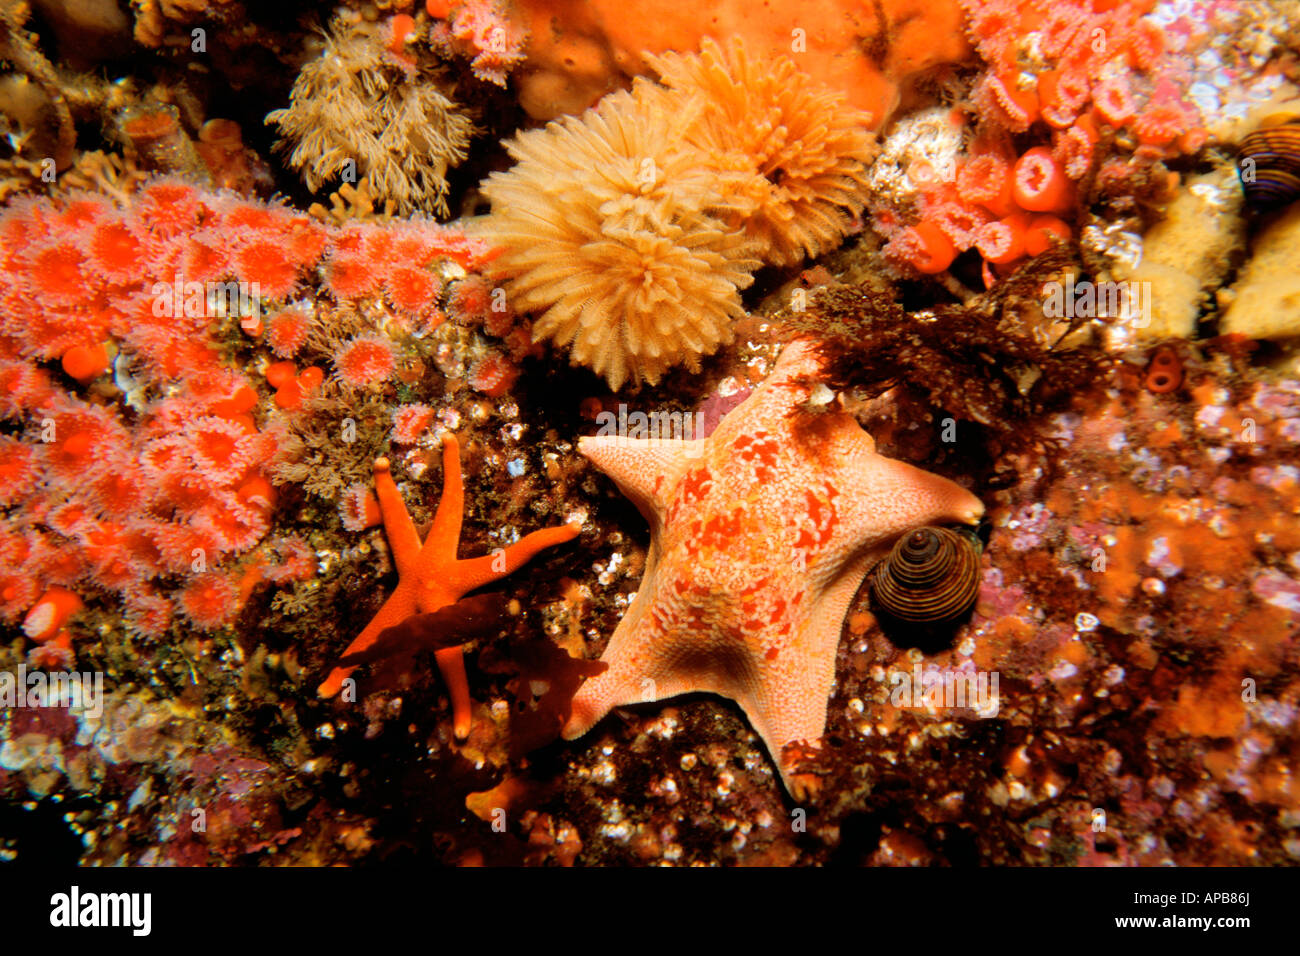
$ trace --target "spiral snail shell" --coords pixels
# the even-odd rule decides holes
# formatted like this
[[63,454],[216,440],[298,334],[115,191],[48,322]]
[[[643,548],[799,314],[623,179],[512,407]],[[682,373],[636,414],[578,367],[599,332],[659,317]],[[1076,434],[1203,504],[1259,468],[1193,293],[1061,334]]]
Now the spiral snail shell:
[[1300,122],[1290,115],[1278,114],[1265,119],[1262,126],[1246,136],[1242,141],[1239,150],[1239,172],[1247,202],[1255,210],[1263,210],[1288,204],[1300,197]]
[[921,527],[905,533],[895,545],[890,554],[873,569],[869,577],[870,592],[876,608],[893,618],[913,624],[938,624],[954,620],[968,611],[974,604],[980,585],[979,545],[973,534],[936,527]]

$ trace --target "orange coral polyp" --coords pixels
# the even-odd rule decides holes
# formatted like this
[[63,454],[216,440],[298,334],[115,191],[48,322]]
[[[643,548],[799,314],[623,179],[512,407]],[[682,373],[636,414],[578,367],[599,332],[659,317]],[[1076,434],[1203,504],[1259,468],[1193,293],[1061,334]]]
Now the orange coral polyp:
[[1054,138],[1053,155],[1071,180],[1079,180],[1093,167],[1096,146],[1099,138],[1095,124],[1089,114],[1081,117],[1072,127],[1056,134]]
[[[1038,85],[1037,89],[1040,105],[1046,111],[1061,106],[1058,87],[1061,79],[1061,70],[1047,70],[1038,74],[1037,79]],[[1045,112],[1044,119],[1052,126],[1059,125]]]
[[299,373],[297,379],[297,384],[305,391],[311,391],[320,385],[324,379],[324,373],[322,369],[316,366],[308,366]]
[[519,375],[519,369],[504,356],[497,353],[491,353],[476,361],[470,368],[468,380],[471,387],[491,398],[500,398],[507,392]]
[[257,404],[257,394],[250,386],[240,385],[230,397],[212,405],[210,411],[215,415],[226,418],[236,418],[252,410]]
[[306,313],[292,309],[279,312],[268,321],[268,344],[276,355],[283,357],[289,357],[296,353],[305,342],[309,330],[310,318]]
[[265,372],[265,377],[269,385],[273,388],[279,389],[296,376],[297,372],[296,366],[290,361],[275,362],[268,366]]
[[386,283],[386,287],[392,303],[399,308],[415,313],[419,313],[430,305],[435,304],[441,289],[441,284],[436,276],[427,270],[408,266],[400,266],[389,271]]
[[1074,123],[1090,95],[1090,86],[1086,75],[1077,70],[1047,71],[1039,76],[1039,93],[1042,117],[1047,124],[1057,129],[1067,129]]
[[980,231],[976,241],[977,248],[987,261],[997,264],[1007,264],[1021,258],[1025,253],[1025,240],[1030,220],[1026,213],[1015,213],[996,222],[985,225]]
[[934,211],[933,215],[927,214],[952,242],[959,252],[974,246],[979,230],[992,219],[991,215],[982,207],[953,201],[946,203]]
[[1165,50],[1165,40],[1163,32],[1158,25],[1148,20],[1143,19],[1138,21],[1126,39],[1125,47],[1131,65],[1136,69],[1145,70],[1153,66]]
[[88,241],[91,259],[95,266],[115,278],[130,278],[132,273],[138,269],[142,253],[142,244],[131,228],[124,222],[108,222],[95,225]]
[[1161,103],[1149,106],[1138,115],[1133,123],[1133,129],[1138,139],[1143,145],[1154,146],[1166,146],[1179,136],[1190,123],[1182,108],[1172,103]]
[[244,502],[268,510],[275,504],[275,493],[273,487],[267,479],[259,475],[249,479],[240,486],[237,492],[237,497]]
[[109,367],[109,355],[105,346],[101,344],[84,346],[75,346],[67,350],[61,358],[62,368],[68,375],[82,384],[86,384],[95,379]]
[[433,411],[428,405],[417,403],[400,405],[395,411],[393,417],[394,422],[390,435],[392,441],[404,445],[413,445],[418,441],[432,421]]
[[1014,76],[997,76],[990,79],[990,88],[1000,106],[1015,123],[1013,128],[1022,129],[1026,128],[1040,117],[1040,95],[1038,89],[1020,89]]
[[280,408],[288,411],[300,409],[303,399],[303,390],[296,379],[291,379],[276,389],[274,397],[275,404]]
[[396,350],[388,339],[378,333],[362,333],[345,342],[333,355],[336,374],[341,381],[352,387],[366,387],[374,385],[388,378],[396,368]]
[[378,500],[369,487],[362,483],[358,482],[350,485],[341,493],[338,507],[341,523],[346,531],[358,532],[379,525],[382,519]]
[[212,417],[196,422],[190,434],[190,454],[196,467],[213,469],[224,485],[227,474],[244,462],[247,452],[245,437],[242,427],[229,419]]
[[1068,223],[1055,215],[1041,215],[1031,219],[1026,229],[1024,241],[1026,255],[1036,256],[1047,250],[1058,240],[1068,240],[1071,236],[1071,229]]
[[57,634],[71,615],[81,610],[85,605],[74,592],[62,587],[52,587],[43,594],[29,611],[23,621],[24,634],[30,639],[38,643],[44,642]]
[[237,427],[249,435],[256,434],[258,431],[256,424],[252,416],[246,413],[226,416],[218,416],[226,418]]
[[297,264],[286,255],[278,240],[255,240],[239,248],[234,255],[234,265],[240,277],[254,287],[254,293],[273,298],[283,298],[292,292],[297,283]]
[[87,455],[95,441],[95,436],[87,432],[79,432],[72,435],[63,443],[62,450],[67,457],[76,459]]
[[360,256],[352,255],[336,255],[330,263],[328,282],[331,290],[337,299],[342,300],[356,298],[373,292],[382,280],[379,272],[372,264]]
[[75,658],[72,651],[72,636],[66,631],[61,631],[51,639],[28,653],[27,663],[30,667],[46,670],[66,670],[75,665]]
[[912,265],[923,274],[936,274],[945,270],[950,266],[956,255],[956,249],[953,243],[936,224],[927,221],[918,224],[907,231],[913,241],[914,254],[910,260]]
[[959,197],[969,203],[981,205],[996,215],[1004,217],[1013,213],[1011,166],[996,154],[982,154],[973,157],[959,171],[957,179],[957,189]]
[[408,14],[400,13],[392,17],[389,25],[391,33],[390,51],[397,54],[406,54],[405,46],[406,40],[415,27],[415,19]]
[[1113,127],[1119,128],[1131,119],[1135,111],[1135,105],[1130,85],[1127,79],[1121,76],[1108,79],[1101,83],[1093,92],[1093,111],[1100,120]]
[[182,613],[197,627],[204,630],[211,630],[228,623],[239,610],[239,592],[227,575],[210,572],[197,574],[180,593],[179,602]]
[[1067,210],[1073,201],[1073,191],[1067,176],[1046,147],[1034,147],[1024,153],[1017,162],[1013,170],[1012,185],[1014,201],[1023,209],[1035,212],[1057,212]]

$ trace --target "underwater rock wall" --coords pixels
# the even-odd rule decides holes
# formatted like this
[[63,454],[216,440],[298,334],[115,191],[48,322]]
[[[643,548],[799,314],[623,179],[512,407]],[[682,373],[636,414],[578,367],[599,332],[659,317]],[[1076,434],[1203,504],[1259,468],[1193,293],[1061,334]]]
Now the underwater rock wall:
[[[1084,0],[681,7],[507,0],[251,5],[223,2],[41,3],[0,11],[0,798],[30,825],[0,836],[6,858],[156,865],[429,862],[469,865],[1294,864],[1300,857],[1297,757],[1300,612],[1300,293],[1296,293],[1298,4],[1207,0]],[[863,583],[919,512],[960,525],[979,574],[973,608],[938,626],[900,627]],[[670,655],[638,686],[624,631],[663,629]],[[624,675],[610,717],[585,720],[605,672]],[[793,339],[801,374],[773,373]],[[774,572],[767,542],[788,546],[790,565]],[[103,692],[78,700],[70,673]]]

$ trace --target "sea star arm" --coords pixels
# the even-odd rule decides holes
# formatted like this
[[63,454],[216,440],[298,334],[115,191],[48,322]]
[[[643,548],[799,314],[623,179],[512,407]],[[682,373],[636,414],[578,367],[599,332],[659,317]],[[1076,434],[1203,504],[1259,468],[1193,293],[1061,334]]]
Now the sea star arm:
[[456,646],[435,651],[435,659],[448,689],[453,711],[453,732],[457,740],[464,740],[468,738],[472,725],[472,706],[464,660],[464,653],[461,646]]
[[984,512],[984,504],[970,492],[950,480],[903,462],[875,454],[864,454],[848,460],[851,467],[845,473],[853,483],[845,482],[852,506],[846,507],[846,523],[872,528],[873,537],[892,540],[909,528],[946,522],[977,524]]
[[[637,596],[612,635],[602,658],[608,665],[605,672],[587,678],[572,700],[570,714],[561,732],[563,739],[572,740],[585,734],[613,708],[624,703],[657,699],[669,690],[669,681],[662,679],[663,675],[647,673],[646,662],[636,653],[639,636],[648,625],[654,587],[656,562],[652,553]],[[644,684],[644,677],[653,681],[650,685]]]
[[601,435],[579,438],[579,452],[615,481],[621,492],[633,502],[647,519],[653,521],[667,505],[667,493],[675,486],[677,477],[691,463],[702,459],[707,447],[706,440],[646,439],[628,439],[615,436]]
[[456,588],[464,593],[503,577],[520,568],[543,550],[571,540],[581,532],[581,525],[576,522],[566,525],[538,530],[527,535],[519,541],[502,550],[476,558],[457,561],[450,571],[450,576]]
[[380,457],[373,464],[375,488],[386,534],[400,578],[411,576],[416,568],[421,547],[418,534],[399,491],[392,478],[388,459]]
[[422,557],[421,570],[424,574],[432,564],[455,560],[462,526],[464,503],[463,479],[461,470],[459,444],[454,434],[446,433],[443,438],[443,488],[433,522],[425,541],[426,552]]
[[[416,612],[414,589],[410,584],[399,581],[398,586],[364,630],[354,639],[344,652],[344,656],[363,650],[371,646],[383,630],[401,623]],[[339,691],[343,681],[354,671],[355,667],[335,667],[318,688],[318,695],[324,698],[331,697]]]

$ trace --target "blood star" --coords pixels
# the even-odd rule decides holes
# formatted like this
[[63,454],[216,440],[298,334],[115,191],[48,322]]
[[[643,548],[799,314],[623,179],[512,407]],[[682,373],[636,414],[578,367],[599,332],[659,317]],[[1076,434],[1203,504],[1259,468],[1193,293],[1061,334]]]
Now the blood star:
[[[546,548],[571,540],[581,532],[577,523],[535,531],[508,547],[485,556],[464,560],[456,558],[462,523],[464,497],[458,442],[449,432],[443,438],[444,489],[431,526],[423,545],[394,481],[387,458],[377,458],[373,465],[375,486],[383,522],[399,575],[397,587],[368,625],[347,648],[344,657],[368,649],[385,629],[396,626],[415,614],[430,614],[458,601],[468,592],[512,573]],[[471,728],[471,706],[462,648],[458,646],[436,650],[435,657],[448,688],[453,707],[453,727],[456,738],[465,740]],[[334,696],[355,667],[335,667],[318,689],[320,697]]]
[[650,523],[651,539],[644,579],[602,656],[609,670],[588,680],[576,695],[562,736],[571,740],[585,733],[613,708],[702,690],[737,701],[777,763],[788,788],[794,761],[785,748],[804,740],[814,745],[824,732],[837,648],[846,611],[864,576],[902,533],[917,526],[947,522],[976,523],[984,511],[981,501],[954,482],[876,453],[873,438],[847,413],[799,411],[813,390],[807,382],[822,370],[810,343],[801,340],[786,347],[772,374],[705,439],[582,437],[578,450],[614,480]]

